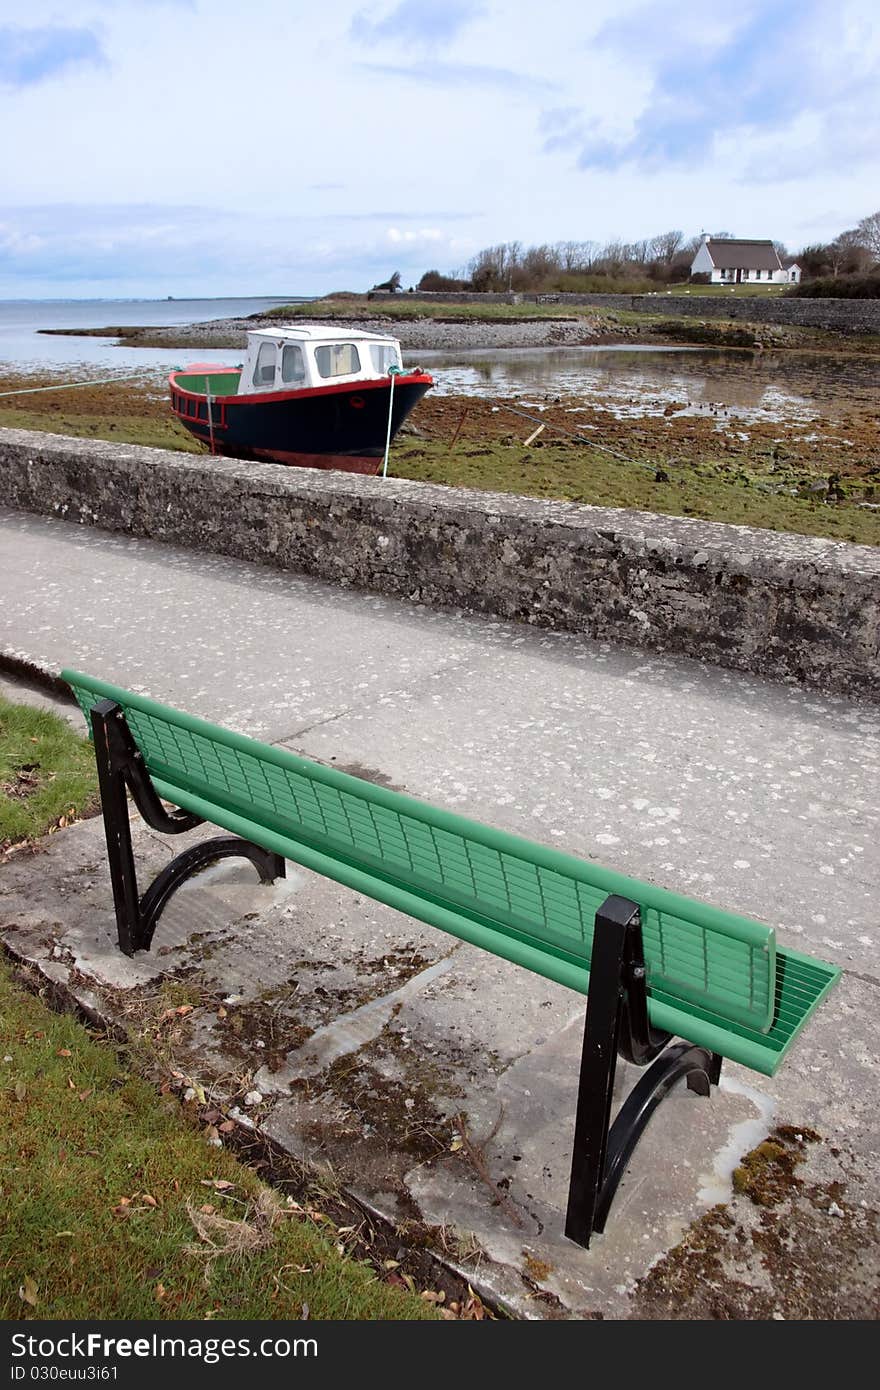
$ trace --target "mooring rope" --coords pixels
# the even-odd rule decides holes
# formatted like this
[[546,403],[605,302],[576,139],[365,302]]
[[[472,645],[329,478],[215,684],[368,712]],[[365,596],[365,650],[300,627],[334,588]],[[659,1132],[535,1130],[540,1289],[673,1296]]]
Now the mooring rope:
[[44,386],[32,388],[22,388],[14,390],[0,392],[0,397],[6,397],[27,394],[89,386],[98,386],[138,378],[147,374],[143,368],[136,372],[103,379],[93,379],[69,383],[60,383],[49,386]]
[[210,438],[210,447],[212,456],[216,454],[212,408],[212,398],[210,384],[210,378],[206,373],[205,380],[205,385]]
[[387,477],[387,472],[390,444],[391,440],[392,418],[393,399],[395,379],[396,375],[401,373],[401,367],[394,365],[390,365],[388,371],[390,378],[389,407],[385,449],[382,473],[383,478]]

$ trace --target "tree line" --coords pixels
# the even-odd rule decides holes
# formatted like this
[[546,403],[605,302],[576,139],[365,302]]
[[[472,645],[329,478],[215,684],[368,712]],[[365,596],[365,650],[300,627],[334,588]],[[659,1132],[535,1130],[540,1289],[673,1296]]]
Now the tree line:
[[836,277],[843,275],[861,275],[871,271],[880,265],[880,210],[862,219],[854,227],[841,232],[832,242],[811,244],[797,255],[805,278]]
[[[447,275],[431,269],[421,277],[416,289],[427,291],[453,291],[553,293],[591,293],[609,289],[632,294],[665,285],[686,283],[690,278],[690,267],[702,238],[696,235],[688,239],[677,228],[636,242],[563,241],[527,247],[515,240],[482,249],[464,268]],[[811,244],[795,255],[805,280],[859,276],[873,279],[871,272],[880,267],[880,210],[868,216],[827,243]],[[396,271],[394,277],[382,287],[398,288],[401,278]],[[775,242],[781,260],[789,254],[784,244]],[[716,238],[731,237],[730,232],[711,233]]]
[[615,240],[604,243],[572,240],[527,247],[517,241],[499,244],[483,249],[463,268],[447,276],[432,269],[424,274],[416,287],[421,290],[454,290],[533,292],[590,292],[604,281],[668,284],[687,278],[692,260],[700,241],[699,236],[687,241],[682,231],[675,229],[635,242]]

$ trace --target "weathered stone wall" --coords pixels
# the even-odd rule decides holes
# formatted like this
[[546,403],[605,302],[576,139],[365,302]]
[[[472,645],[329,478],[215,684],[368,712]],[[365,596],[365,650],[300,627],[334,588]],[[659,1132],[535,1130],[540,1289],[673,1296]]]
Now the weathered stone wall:
[[695,292],[672,294],[662,291],[652,294],[567,294],[549,295],[459,292],[444,294],[420,293],[392,296],[374,293],[368,297],[379,301],[390,298],[422,301],[433,304],[448,302],[475,303],[556,303],[562,310],[587,305],[607,311],[629,310],[652,315],[709,318],[829,329],[845,333],[880,334],[880,300],[789,298],[776,295],[744,295],[730,292],[709,296]]
[[0,503],[114,531],[222,554],[430,604],[451,606],[701,659],[770,677],[876,699],[880,628],[880,550],[850,544],[637,512],[455,489],[420,483],[261,465],[22,431],[0,430]]
[[[729,293],[712,296],[659,294],[639,296],[621,296],[628,302],[617,307],[633,309],[644,313],[705,318],[720,318],[759,324],[775,324],[826,329],[855,334],[880,334],[880,300],[763,297],[757,295],[745,296]],[[592,303],[603,303],[607,297],[595,296]]]

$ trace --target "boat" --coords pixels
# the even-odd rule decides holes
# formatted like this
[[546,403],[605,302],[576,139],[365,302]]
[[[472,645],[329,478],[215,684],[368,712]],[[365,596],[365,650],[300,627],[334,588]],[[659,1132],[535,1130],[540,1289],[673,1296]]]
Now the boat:
[[398,340],[386,335],[345,330],[333,325],[307,324],[248,330],[246,360],[237,367],[198,363],[173,371],[169,378],[172,411],[181,424],[214,454],[300,466],[369,474],[378,473],[390,443],[415,405],[433,385],[433,378],[419,368],[404,369]]

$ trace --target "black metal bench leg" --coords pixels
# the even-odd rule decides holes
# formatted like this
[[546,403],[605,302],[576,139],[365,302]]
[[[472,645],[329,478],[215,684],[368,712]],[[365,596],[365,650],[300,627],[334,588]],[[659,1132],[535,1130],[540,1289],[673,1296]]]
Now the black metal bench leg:
[[[608,898],[596,914],[578,1095],[565,1235],[587,1249],[593,1233],[603,1231],[612,1201],[631,1156],[655,1109],[679,1079],[686,1078],[689,1088],[706,1096],[720,1078],[721,1057],[685,1041],[670,1045],[671,1037],[650,1027],[638,905],[614,894]],[[610,1115],[618,1054],[637,1065],[652,1064],[625,1101],[611,1127]]]
[[589,1246],[604,1173],[621,1016],[622,988],[627,926],[635,905],[615,896],[607,900],[596,916],[576,1113],[570,1184],[565,1229],[566,1237],[584,1247]]
[[124,765],[119,755],[119,741],[112,714],[118,707],[109,701],[102,701],[92,711],[91,715],[96,762],[115,911],[119,948],[130,957],[140,948],[140,915],[137,879],[132,846]]
[[140,900],[140,949],[149,949],[160,916],[171,896],[189,878],[208,865],[227,857],[246,857],[257,867],[261,883],[271,883],[278,877],[285,878],[285,862],[282,857],[238,837],[217,837],[192,847],[176,857],[153,881]]
[[[606,1166],[595,1211],[593,1230],[599,1233],[603,1231],[611,1205],[630,1158],[656,1108],[680,1079],[687,1078],[688,1088],[705,1096],[709,1095],[713,1073],[720,1075],[720,1059],[706,1049],[686,1042],[677,1042],[666,1048],[635,1086],[618,1112],[608,1138]],[[713,1059],[719,1064],[716,1072]]]
[[149,948],[160,916],[172,895],[187,879],[209,864],[230,856],[247,857],[255,866],[263,883],[285,876],[285,860],[280,856],[240,837],[220,837],[195,845],[172,860],[143,894],[139,896],[130,827],[127,792],[130,787],[136,804],[147,823],[163,833],[178,834],[204,823],[200,817],[180,810],[166,811],[153,786],[120,707],[114,701],[102,700],[91,710],[91,718],[119,945],[127,956]]

